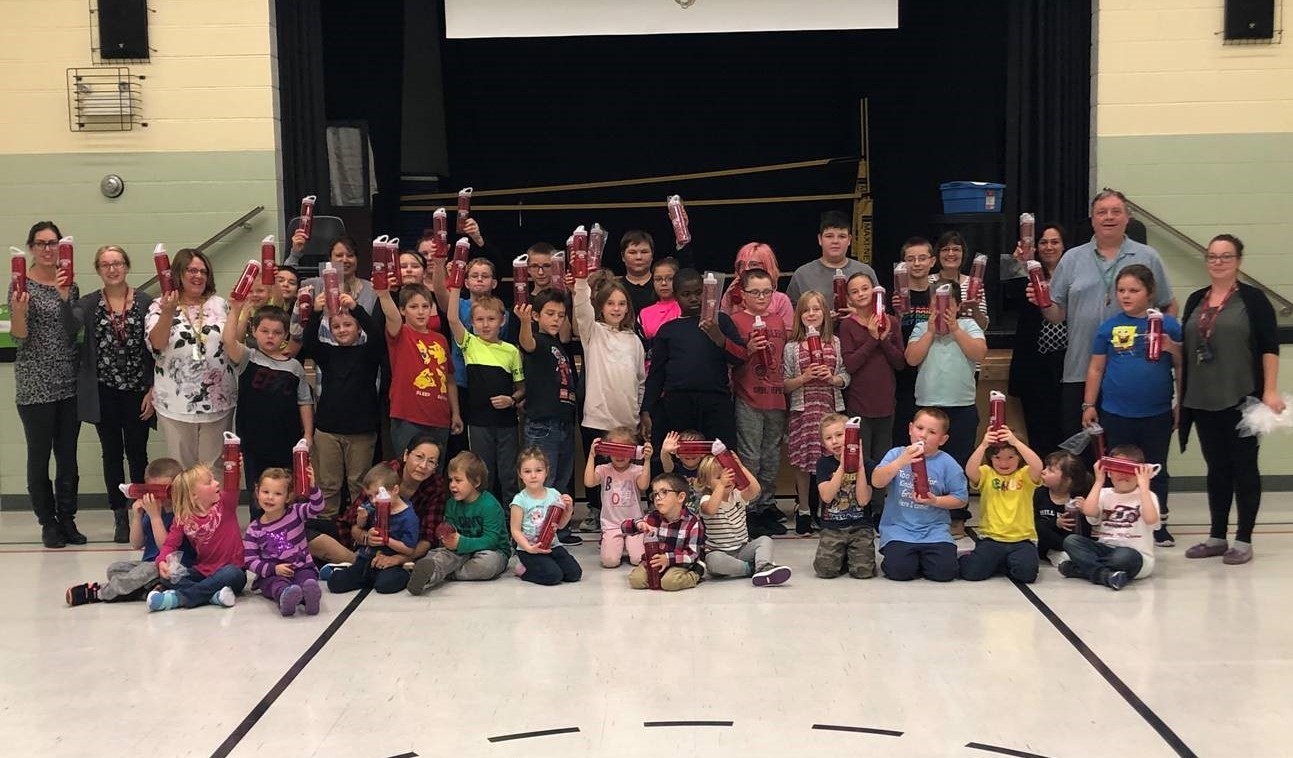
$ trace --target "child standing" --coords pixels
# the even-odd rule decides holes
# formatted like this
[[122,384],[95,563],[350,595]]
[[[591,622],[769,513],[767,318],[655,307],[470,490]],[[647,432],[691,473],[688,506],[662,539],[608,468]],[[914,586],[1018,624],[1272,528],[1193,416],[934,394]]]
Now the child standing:
[[678,317],[681,311],[680,306],[674,295],[674,280],[680,268],[678,261],[671,256],[654,262],[652,269],[652,281],[656,298],[655,302],[645,307],[637,314],[642,331],[642,333],[649,345],[662,325]]
[[[901,249],[901,259],[908,267],[910,287],[908,293],[909,307],[901,311],[902,344],[908,344],[915,327],[930,318],[933,291],[929,277],[930,271],[935,261],[932,243],[921,237],[911,237],[904,242]],[[895,420],[912,418],[918,406],[915,400],[915,387],[918,371],[916,367],[908,365],[896,375]],[[895,421],[892,446],[905,447],[908,443],[907,431],[901,423]],[[901,296],[896,280],[891,290],[892,309],[895,314],[900,312]]]
[[[143,600],[148,591],[158,583],[159,577],[156,561],[160,544],[164,543],[174,518],[169,494],[161,498],[148,495],[134,501],[129,508],[129,537],[131,548],[144,550],[138,561],[116,561],[107,567],[107,581],[103,584],[93,582],[71,586],[65,593],[67,604],[72,607],[88,603],[137,601]],[[149,463],[144,472],[144,484],[170,487],[173,481],[183,470],[179,462],[171,458],[159,458]],[[182,546],[182,565],[191,566],[195,558],[193,548],[185,541]]]
[[[880,525],[882,570],[888,579],[906,581],[922,576],[932,581],[952,581],[958,573],[957,552],[950,532],[948,511],[965,507],[968,497],[967,481],[961,466],[941,448],[948,438],[948,417],[940,408],[926,408],[918,411],[908,427],[911,446],[891,448],[876,468],[871,480],[874,486],[888,488]],[[929,487],[928,496],[920,496],[915,491],[915,477],[911,463],[924,458]]]
[[737,461],[750,484],[743,490],[737,490],[734,484],[735,476],[732,470],[723,467],[715,456],[707,456],[699,466],[699,479],[704,482],[699,507],[705,535],[705,563],[707,571],[716,577],[751,577],[753,585],[758,587],[780,585],[789,580],[791,569],[773,563],[771,537],[764,535],[751,540],[747,525],[746,506],[759,495],[759,483],[741,461]]
[[253,590],[259,590],[266,598],[276,602],[283,617],[295,616],[297,606],[303,604],[307,615],[317,615],[322,593],[317,570],[309,552],[305,531],[306,520],[316,518],[324,509],[324,501],[321,491],[314,483],[314,474],[311,466],[308,471],[311,488],[307,501],[288,505],[292,498],[293,472],[280,468],[270,468],[261,473],[256,493],[263,514],[248,525],[243,541],[246,568],[255,575]]
[[544,520],[550,507],[559,505],[563,511],[557,524],[558,528],[564,527],[571,517],[574,501],[569,497],[544,484],[549,475],[546,457],[542,450],[536,447],[528,447],[518,456],[518,472],[524,488],[513,498],[510,509],[510,532],[517,545],[519,561],[524,570],[518,572],[524,581],[545,585],[580,581],[582,570],[579,564],[564,547],[557,545],[544,548],[537,545]]
[[868,450],[862,446],[862,465],[858,472],[847,473],[842,463],[844,453],[846,416],[831,412],[822,418],[819,431],[823,453],[816,466],[817,486],[821,504],[821,534],[814,561],[814,569],[818,577],[833,578],[848,572],[852,578],[865,579],[874,577],[876,571],[874,522],[866,510],[872,496],[868,473],[871,463],[867,459]]
[[[1010,579],[1024,583],[1036,581],[1039,565],[1032,502],[1034,491],[1041,482],[1042,464],[1036,453],[1018,439],[1008,427],[1003,426],[995,430],[990,428],[964,467],[969,483],[979,489],[982,518],[978,531],[980,537],[972,552],[959,558],[960,577],[969,581],[982,581],[1004,571]],[[983,464],[985,455],[990,459],[990,465]]]
[[519,351],[515,345],[502,341],[500,331],[506,318],[506,311],[501,301],[488,295],[473,298],[470,310],[474,331],[466,331],[460,318],[460,288],[450,288],[449,293],[449,321],[454,341],[463,354],[471,392],[464,412],[469,449],[481,458],[492,477],[481,486],[497,493],[508,503],[517,490],[516,480],[518,405],[525,396],[524,373]]
[[[685,481],[677,474],[665,473],[657,476],[651,481],[651,498],[654,508],[643,518],[636,521],[626,521],[620,526],[624,534],[652,535],[660,544],[661,551],[650,559],[652,566],[661,573],[661,588],[665,591],[678,591],[693,588],[699,583],[704,572],[704,566],[700,562],[704,532],[701,520],[685,506],[689,492]],[[647,567],[645,562],[633,568],[629,575],[629,584],[632,589],[648,589]]]
[[1157,497],[1150,488],[1155,466],[1144,463],[1144,453],[1134,446],[1125,445],[1112,448],[1110,455],[1142,463],[1135,475],[1108,471],[1111,487],[1103,487],[1106,473],[1099,461],[1095,464],[1094,483],[1082,506],[1082,513],[1094,527],[1093,538],[1074,534],[1064,539],[1063,548],[1069,559],[1056,567],[1065,578],[1081,578],[1119,590],[1137,577],[1149,577],[1154,567],[1154,546],[1150,532],[1159,521]]
[[451,579],[459,581],[487,581],[498,577],[506,568],[510,555],[511,545],[505,528],[502,507],[492,494],[481,489],[489,474],[482,460],[469,450],[454,456],[447,468],[450,498],[446,504],[443,524],[440,529],[440,545],[415,563],[408,585],[410,594],[421,595]]
[[1176,318],[1165,313],[1162,317],[1162,350],[1157,360],[1148,360],[1149,329],[1148,310],[1155,301],[1155,284],[1152,272],[1146,265],[1134,264],[1121,269],[1116,279],[1116,297],[1123,312],[1108,319],[1097,329],[1086,379],[1082,423],[1087,426],[1098,421],[1105,431],[1106,445],[1133,445],[1142,450],[1147,463],[1161,465],[1161,472],[1149,482],[1161,509],[1154,540],[1158,547],[1172,547],[1175,543],[1167,527],[1170,478],[1167,465],[1171,436],[1176,425],[1177,407],[1173,403],[1174,390],[1177,401],[1182,397],[1181,347],[1182,331]]
[[562,330],[567,323],[565,298],[558,291],[544,290],[536,296],[533,304],[519,305],[514,309],[519,321],[519,345],[522,352],[523,370],[527,377],[524,437],[526,445],[537,447],[543,451],[547,464],[545,486],[563,488],[569,485],[573,471],[575,438],[574,433],[576,390],[572,360],[568,352],[569,329]]
[[[409,584],[409,572],[403,566],[412,557],[420,532],[420,521],[415,511],[405,500],[401,491],[401,477],[387,464],[379,464],[370,468],[363,478],[363,485],[368,499],[356,512],[356,526],[363,531],[365,546],[357,548],[355,560],[350,566],[340,567],[330,573],[326,580],[331,593],[343,593],[355,591],[363,587],[372,587],[378,594],[390,594],[399,592]],[[386,540],[376,526],[376,498],[384,488],[391,499]]]
[[[616,568],[621,564],[626,548],[631,565],[636,566],[641,562],[644,549],[642,538],[636,534],[625,534],[621,528],[623,522],[640,520],[643,516],[641,493],[651,485],[650,460],[653,451],[649,443],[643,445],[643,462],[636,465],[630,457],[611,457],[607,463],[596,464],[595,450],[603,438],[596,438],[590,445],[586,461],[584,483],[589,492],[600,491],[601,562],[604,568]],[[620,426],[607,432],[606,441],[636,446],[638,438],[632,427]]]
[[442,335],[428,327],[432,304],[431,293],[419,284],[407,284],[400,288],[400,308],[396,307],[389,290],[379,291],[378,298],[384,313],[391,374],[390,407],[392,445],[397,450],[405,450],[412,439],[420,434],[430,435],[443,450],[451,433],[456,434],[462,430],[458,392],[452,373],[448,343]]
[[1034,522],[1038,537],[1037,547],[1039,559],[1049,561],[1056,566],[1069,558],[1063,551],[1063,542],[1069,535],[1078,533],[1077,519],[1065,512],[1069,500],[1076,500],[1079,506],[1085,499],[1081,496],[1088,488],[1086,483],[1088,476],[1086,469],[1078,457],[1066,452],[1056,452],[1047,456],[1041,478],[1044,486],[1034,490]]
[[[839,340],[834,336],[829,308],[823,295],[813,289],[802,294],[796,304],[793,334],[783,349],[783,367],[784,391],[789,394],[789,458],[796,471],[797,504],[796,531],[803,536],[811,532],[810,503],[811,479],[822,456],[821,437],[821,421],[826,415],[844,410],[842,390],[848,385],[849,377],[844,368]],[[821,340],[823,357],[815,363],[810,352],[808,338],[809,328],[816,330]]]
[[239,397],[235,418],[237,431],[241,438],[247,486],[250,492],[250,509],[253,520],[261,515],[255,491],[260,474],[268,467],[291,467],[293,446],[301,439],[312,441],[314,416],[313,396],[302,363],[284,353],[289,323],[286,312],[274,306],[266,306],[257,310],[250,323],[257,347],[247,348],[238,337],[246,328],[244,304],[231,295],[232,306],[222,337],[226,354],[239,376]]
[[[206,604],[231,607],[246,584],[243,549],[237,514],[239,490],[225,490],[206,465],[197,465],[181,473],[171,485],[174,519],[156,560],[160,578],[170,583],[171,589],[150,591],[146,599],[148,611],[164,611],[179,607],[188,608]],[[173,576],[168,559],[186,540],[193,546],[197,560],[182,577]]]

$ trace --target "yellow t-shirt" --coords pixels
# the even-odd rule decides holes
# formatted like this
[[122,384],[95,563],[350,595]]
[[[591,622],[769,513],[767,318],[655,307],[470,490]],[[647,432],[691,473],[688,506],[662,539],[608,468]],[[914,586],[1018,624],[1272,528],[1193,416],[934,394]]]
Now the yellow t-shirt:
[[980,480],[979,486],[982,517],[978,531],[980,535],[1001,542],[1037,541],[1037,536],[1034,523],[1033,494],[1037,486],[1033,481],[1027,465],[1022,466],[1011,475],[1005,476],[998,473],[989,465],[981,465],[979,470]]

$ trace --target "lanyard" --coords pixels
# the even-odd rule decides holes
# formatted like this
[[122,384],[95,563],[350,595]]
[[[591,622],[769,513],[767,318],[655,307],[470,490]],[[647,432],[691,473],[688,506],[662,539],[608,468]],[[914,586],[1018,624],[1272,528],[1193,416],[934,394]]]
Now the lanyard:
[[[1216,318],[1237,290],[1237,283],[1227,291],[1220,304],[1216,306],[1207,305],[1201,312],[1199,317],[1198,326],[1200,337],[1205,342],[1210,341],[1215,325]],[[1208,297],[1210,301],[1211,292]]]

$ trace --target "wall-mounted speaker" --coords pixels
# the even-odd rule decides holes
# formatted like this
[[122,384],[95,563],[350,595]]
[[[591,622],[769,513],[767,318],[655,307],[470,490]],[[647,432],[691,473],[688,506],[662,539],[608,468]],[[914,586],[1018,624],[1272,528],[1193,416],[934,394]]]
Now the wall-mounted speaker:
[[98,0],[99,58],[106,60],[145,60],[150,58],[147,22],[147,0]]
[[1229,40],[1268,40],[1274,38],[1275,0],[1225,0],[1224,9],[1224,39]]

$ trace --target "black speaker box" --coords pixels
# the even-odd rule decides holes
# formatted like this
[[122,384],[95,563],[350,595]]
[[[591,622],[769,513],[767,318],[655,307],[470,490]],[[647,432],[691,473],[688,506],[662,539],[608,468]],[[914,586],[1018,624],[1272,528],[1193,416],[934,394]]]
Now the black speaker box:
[[150,57],[147,22],[148,11],[146,0],[98,0],[98,13],[100,56],[103,60],[146,59]]
[[1228,40],[1257,40],[1272,39],[1274,35],[1275,0],[1226,0],[1224,7],[1224,37]]

